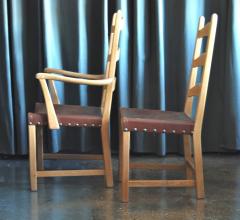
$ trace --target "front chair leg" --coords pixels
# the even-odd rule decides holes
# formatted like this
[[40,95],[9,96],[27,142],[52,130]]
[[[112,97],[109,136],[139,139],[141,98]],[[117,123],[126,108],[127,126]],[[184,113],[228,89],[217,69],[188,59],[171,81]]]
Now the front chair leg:
[[205,197],[204,186],[203,168],[202,154],[201,137],[200,133],[195,133],[193,136],[194,154],[195,167],[195,171],[196,187],[197,199],[202,199]]
[[121,126],[120,125],[119,132],[119,155],[118,168],[119,174],[118,172],[119,176],[119,180],[121,183],[122,179],[122,165],[123,149],[123,145],[122,147],[123,143],[123,134]]
[[29,136],[29,160],[30,178],[30,183],[31,191],[37,191],[37,174],[36,157],[36,126],[34,125],[30,125],[28,126]]
[[37,126],[36,129],[37,135],[36,133],[37,137],[36,141],[37,149],[37,170],[44,170],[44,163],[43,152],[44,154],[43,149],[43,126]]
[[109,126],[107,125],[102,125],[101,130],[102,144],[103,152],[104,162],[105,174],[106,186],[109,187],[113,187],[113,182],[112,165],[111,156],[110,141]]
[[121,166],[122,166],[121,170],[122,174],[122,179],[121,187],[122,191],[121,195],[122,199],[122,202],[128,202],[129,198],[129,185],[128,187],[129,181],[129,170],[130,144],[130,132],[126,132],[120,131],[122,134],[122,159]]

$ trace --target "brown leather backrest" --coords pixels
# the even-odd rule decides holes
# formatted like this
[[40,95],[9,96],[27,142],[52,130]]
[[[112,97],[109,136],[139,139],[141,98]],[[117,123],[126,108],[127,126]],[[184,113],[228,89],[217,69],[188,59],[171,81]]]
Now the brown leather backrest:
[[[197,104],[197,108],[195,116],[195,123],[194,130],[202,130],[202,123],[205,106],[209,80],[213,51],[215,39],[216,31],[218,17],[215,13],[211,17],[211,21],[204,25],[205,21],[205,17],[200,17],[199,22],[193,58],[191,71],[189,83],[186,98],[184,111],[187,115],[191,117],[193,112],[193,97],[198,97]],[[206,47],[205,52],[201,53],[203,42],[203,38],[206,38],[207,42],[206,43]],[[197,83],[198,73],[201,72],[201,81]],[[198,71],[200,67],[203,71]]]

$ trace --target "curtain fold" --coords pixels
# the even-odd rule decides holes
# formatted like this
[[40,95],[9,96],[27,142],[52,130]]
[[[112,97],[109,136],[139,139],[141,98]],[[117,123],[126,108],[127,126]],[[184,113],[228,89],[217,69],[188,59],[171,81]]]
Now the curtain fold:
[[9,35],[9,26],[8,11],[8,7],[7,0],[5,0],[0,2],[0,34],[0,65],[0,112],[1,110],[0,119],[0,126],[1,130],[0,135],[0,141],[1,153],[8,154],[14,154],[15,150],[14,151],[15,141],[13,137],[15,136],[14,130],[13,97],[12,87],[11,64],[10,54]]
[[240,149],[240,137],[239,133],[240,127],[240,117],[239,113],[240,107],[240,101],[239,97],[240,91],[240,62],[239,64],[240,56],[240,15],[237,7],[240,7],[240,1],[234,1],[234,0],[229,3],[228,8],[226,12],[228,18],[225,23],[226,29],[228,35],[227,39],[222,39],[225,46],[226,61],[220,66],[225,70],[225,75],[223,75],[222,80],[219,85],[220,94],[223,98],[223,104],[224,108],[222,110],[222,115],[228,115],[228,117],[223,117],[221,121],[223,126],[222,147],[235,151]]
[[[218,27],[204,121],[203,140],[203,150],[207,152],[219,152],[229,150],[240,150],[240,118],[238,113],[240,109],[240,63],[240,19],[238,11],[240,0],[195,0],[173,1],[161,0],[50,0],[1,0],[0,5],[0,111],[0,154],[28,154],[27,126],[26,122],[27,112],[33,111],[35,102],[43,101],[41,91],[35,76],[37,72],[43,71],[44,67],[50,67],[95,74],[104,73],[107,56],[109,35],[112,15],[118,9],[122,9],[125,23],[120,42],[121,52],[117,70],[117,86],[113,98],[111,118],[111,142],[113,151],[118,151],[118,107],[150,108],[154,109],[183,111],[185,95],[192,58],[199,16],[204,15],[208,21],[212,13],[217,13],[219,17]],[[51,152],[66,151],[101,152],[100,131],[93,129],[64,128],[59,131],[50,132],[46,130],[46,150]],[[181,152],[182,138],[170,135],[133,134],[132,151],[139,153],[155,153],[159,155],[164,155],[169,152]],[[101,89],[97,88],[67,84],[57,82],[56,86],[62,103],[100,106]]]

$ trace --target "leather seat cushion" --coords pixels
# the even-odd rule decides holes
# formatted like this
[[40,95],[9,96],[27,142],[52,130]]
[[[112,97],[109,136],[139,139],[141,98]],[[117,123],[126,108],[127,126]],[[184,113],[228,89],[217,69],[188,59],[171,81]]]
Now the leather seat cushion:
[[185,133],[189,134],[192,133],[194,126],[194,121],[183,112],[164,111],[147,109],[125,108],[120,108],[120,114],[121,126],[124,131],[143,131],[148,132],[171,133]]
[[[89,106],[85,107],[77,105],[65,105],[55,104],[54,106],[55,110],[58,120],[59,124],[63,126],[84,126],[88,127],[101,126],[102,121],[102,117],[101,108],[99,107],[95,107]],[[30,124],[41,125],[45,125],[48,123],[47,119],[47,115],[46,108],[44,103],[36,103],[35,108],[35,112],[31,113],[32,112],[28,113],[28,123]]]

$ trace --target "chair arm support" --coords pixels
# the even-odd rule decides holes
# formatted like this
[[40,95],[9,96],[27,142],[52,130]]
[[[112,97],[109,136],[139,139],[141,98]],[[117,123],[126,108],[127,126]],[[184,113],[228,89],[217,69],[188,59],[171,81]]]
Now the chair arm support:
[[44,71],[46,73],[50,73],[61,74],[66,76],[79,78],[90,79],[104,79],[104,74],[95,75],[93,74],[87,74],[75,72],[58,69],[52,68],[45,68]]
[[37,79],[42,79],[53,80],[65,82],[70,83],[81,84],[86,85],[99,86],[103,86],[108,85],[114,82],[114,78],[102,79],[95,80],[85,79],[81,79],[70,77],[62,76],[55,74],[43,73],[40,73],[36,74],[36,76]]
[[59,126],[58,119],[56,115],[56,114],[52,100],[47,84],[46,80],[44,79],[38,79],[40,83],[44,97],[45,101],[46,108],[47,112],[48,120],[48,125],[50,129],[57,129],[61,128]]

